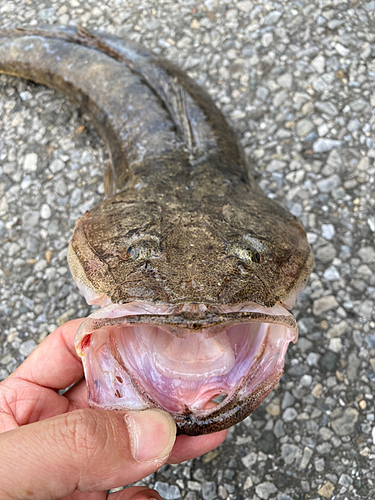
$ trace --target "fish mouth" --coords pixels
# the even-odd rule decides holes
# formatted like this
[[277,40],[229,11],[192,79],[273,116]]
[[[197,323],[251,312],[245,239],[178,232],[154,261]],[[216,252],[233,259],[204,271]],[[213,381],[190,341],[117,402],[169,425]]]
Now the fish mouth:
[[[77,352],[82,359],[87,383],[89,405],[95,408],[125,410],[141,410],[154,407],[161,408],[171,413],[177,424],[178,434],[199,435],[223,430],[244,419],[259,405],[277,384],[283,374],[285,355],[290,341],[296,342],[298,331],[295,319],[282,305],[266,308],[254,303],[231,306],[207,306],[203,304],[161,305],[134,302],[121,305],[110,304],[95,312],[82,323],[77,332],[75,342]],[[222,401],[217,405],[209,404],[219,396]]]

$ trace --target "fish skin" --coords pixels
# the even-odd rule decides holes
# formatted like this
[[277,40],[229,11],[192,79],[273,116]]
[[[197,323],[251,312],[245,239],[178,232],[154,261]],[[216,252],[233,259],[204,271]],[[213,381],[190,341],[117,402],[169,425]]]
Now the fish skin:
[[[313,257],[302,225],[295,217],[265,195],[254,182],[248,161],[232,130],[207,93],[172,63],[156,57],[139,46],[111,35],[91,33],[82,28],[51,27],[0,30],[0,72],[26,78],[58,90],[75,102],[89,115],[108,146],[112,162],[105,175],[106,198],[78,220],[69,248],[68,259],[74,279],[116,303],[136,301],[173,304],[233,305],[253,301],[267,308],[282,302],[305,284],[313,266]],[[253,400],[233,405],[232,416],[225,417],[230,425],[253,411],[262,399],[254,394]],[[186,428],[195,426],[196,433],[218,430],[223,416],[216,415],[203,431],[196,422],[188,424],[189,416],[183,416]],[[282,375],[276,374],[273,386]]]

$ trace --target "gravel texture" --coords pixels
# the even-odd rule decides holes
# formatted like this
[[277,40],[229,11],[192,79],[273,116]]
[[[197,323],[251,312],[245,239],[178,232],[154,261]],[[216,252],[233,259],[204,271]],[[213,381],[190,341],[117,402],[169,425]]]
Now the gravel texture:
[[[201,458],[176,466],[166,466],[143,482],[156,487],[166,500],[264,499],[278,500],[375,498],[375,421],[374,400],[375,378],[375,141],[375,0],[290,0],[190,1],[146,0],[130,3],[119,0],[71,1],[0,0],[0,26],[78,23],[132,38],[179,64],[207,90],[235,128],[251,160],[261,188],[303,220],[317,263],[308,285],[294,309],[299,322],[300,340],[289,349],[285,374],[277,389],[253,415],[231,430],[225,444]],[[66,262],[66,249],[76,219],[103,197],[102,176],[109,157],[101,139],[79,109],[51,90],[11,77],[0,76],[0,263],[0,379],[6,377],[27,356],[46,335],[68,319],[90,313],[72,281]]]

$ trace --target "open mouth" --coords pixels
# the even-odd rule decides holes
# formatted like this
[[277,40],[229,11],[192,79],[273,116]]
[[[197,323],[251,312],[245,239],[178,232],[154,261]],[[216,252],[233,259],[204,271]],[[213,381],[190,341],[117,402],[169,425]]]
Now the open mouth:
[[[195,435],[217,431],[228,427],[243,419],[254,410],[277,384],[283,373],[285,355],[289,342],[297,340],[297,327],[293,316],[281,305],[265,308],[253,303],[232,306],[206,306],[202,304],[190,304],[182,306],[156,305],[134,302],[122,305],[111,304],[97,311],[84,321],[78,330],[75,341],[77,352],[82,357],[88,390],[89,406],[107,409],[140,410],[152,407],[162,408],[171,413],[175,419],[180,433]],[[218,396],[222,396],[220,404],[213,408],[208,404]]]

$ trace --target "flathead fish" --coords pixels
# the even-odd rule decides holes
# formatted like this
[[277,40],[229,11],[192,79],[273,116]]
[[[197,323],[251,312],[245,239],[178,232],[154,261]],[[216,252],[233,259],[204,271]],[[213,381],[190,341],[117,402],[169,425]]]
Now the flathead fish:
[[[206,92],[177,67],[130,42],[111,35],[92,33],[81,27],[49,27],[0,31],[0,72],[26,78],[60,91],[77,103],[92,120],[107,144],[111,157],[111,165],[105,173],[105,199],[77,221],[68,252],[69,265],[74,279],[89,304],[100,305],[99,309],[84,321],[76,335],[76,348],[83,361],[90,405],[97,408],[142,410],[151,407],[163,408],[173,415],[180,433],[195,435],[218,431],[235,424],[251,413],[277,384],[283,373],[285,355],[289,342],[297,340],[297,324],[289,310],[306,283],[313,265],[313,257],[302,225],[294,216],[263,194],[254,181],[248,161],[232,130]],[[219,396],[223,399],[215,408],[210,402]]]

